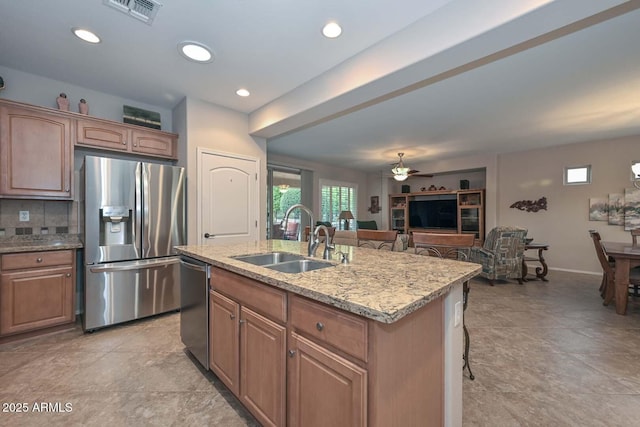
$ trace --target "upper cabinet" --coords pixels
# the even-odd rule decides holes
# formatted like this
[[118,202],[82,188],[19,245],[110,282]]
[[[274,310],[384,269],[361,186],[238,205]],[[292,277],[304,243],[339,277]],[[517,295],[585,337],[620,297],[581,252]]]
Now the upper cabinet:
[[71,118],[48,112],[44,109],[31,108],[2,102],[0,106],[0,196],[16,198],[72,199],[73,153],[72,144],[73,126]]
[[77,136],[76,145],[145,155],[173,159],[177,159],[177,135],[169,133],[132,125],[127,125],[94,118],[83,118],[77,120]]

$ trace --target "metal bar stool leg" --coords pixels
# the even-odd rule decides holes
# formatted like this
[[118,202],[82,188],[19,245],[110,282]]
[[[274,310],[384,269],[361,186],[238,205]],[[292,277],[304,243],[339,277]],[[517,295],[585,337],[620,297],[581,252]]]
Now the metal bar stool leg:
[[[469,357],[470,337],[466,326],[464,320],[464,315],[463,317],[463,321],[464,343],[464,351],[463,358],[464,362],[463,366],[463,370],[466,368],[469,372],[469,378],[474,381],[475,378],[471,370],[469,361]],[[463,312],[466,311],[469,291],[469,285],[467,281],[463,285]]]

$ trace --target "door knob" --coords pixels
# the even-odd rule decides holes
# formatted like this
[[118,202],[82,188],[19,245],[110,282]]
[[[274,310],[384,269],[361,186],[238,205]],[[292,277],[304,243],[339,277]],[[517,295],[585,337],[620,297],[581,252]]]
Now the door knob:
[[208,233],[204,233],[204,237],[208,239],[209,238],[213,238],[214,236]]

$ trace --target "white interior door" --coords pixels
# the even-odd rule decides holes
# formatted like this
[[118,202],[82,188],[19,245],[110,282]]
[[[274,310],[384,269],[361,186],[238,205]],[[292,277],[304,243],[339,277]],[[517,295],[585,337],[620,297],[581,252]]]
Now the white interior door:
[[258,240],[258,228],[257,215],[259,211],[258,174],[258,159],[247,158],[229,154],[210,152],[198,149],[198,196],[199,200],[198,207],[199,214],[198,227],[199,235],[198,239],[201,244],[217,244],[242,242]]

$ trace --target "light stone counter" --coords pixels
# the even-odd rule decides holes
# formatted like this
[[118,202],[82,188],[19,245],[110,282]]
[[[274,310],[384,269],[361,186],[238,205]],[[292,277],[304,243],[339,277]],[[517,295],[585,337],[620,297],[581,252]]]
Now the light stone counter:
[[27,235],[4,237],[0,237],[0,254],[24,252],[45,251],[69,249],[81,249],[83,245],[78,235],[72,234],[49,234],[45,235],[40,234],[36,235]]
[[[177,246],[178,252],[206,262],[212,265],[342,309],[384,323],[392,323],[417,310],[437,298],[448,293],[451,288],[473,277],[481,271],[481,265],[418,255],[408,252],[393,252],[338,245],[332,253],[332,267],[296,274],[279,272],[231,258],[238,255],[255,254],[277,251],[296,253],[307,256],[307,242],[275,240],[266,240],[256,242],[218,246]],[[348,253],[350,264],[340,264],[336,251]],[[319,246],[317,253],[322,254],[323,246]]]

